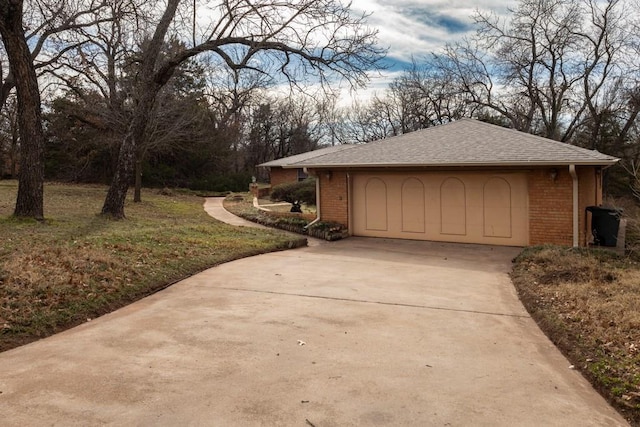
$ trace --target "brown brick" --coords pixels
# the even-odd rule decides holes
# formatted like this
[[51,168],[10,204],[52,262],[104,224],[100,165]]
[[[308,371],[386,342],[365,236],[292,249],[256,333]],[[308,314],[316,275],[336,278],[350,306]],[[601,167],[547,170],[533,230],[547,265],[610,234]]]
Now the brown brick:
[[320,181],[320,207],[321,217],[323,221],[327,221],[336,222],[347,226],[348,222],[348,185],[346,172],[333,171],[329,178],[326,173],[320,172],[317,177]]
[[270,171],[270,181],[271,187],[273,187],[280,184],[293,182],[294,183],[298,181],[298,169],[285,169],[281,167],[272,167]]
[[[529,203],[530,245],[550,243],[550,244],[573,245],[573,182],[567,166],[556,168],[558,174],[555,182],[551,178],[551,168],[535,170],[529,173]],[[585,225],[586,218],[585,210],[587,206],[600,204],[602,200],[599,168],[593,167],[578,167],[577,171],[579,187],[579,245],[585,245],[588,235]]]

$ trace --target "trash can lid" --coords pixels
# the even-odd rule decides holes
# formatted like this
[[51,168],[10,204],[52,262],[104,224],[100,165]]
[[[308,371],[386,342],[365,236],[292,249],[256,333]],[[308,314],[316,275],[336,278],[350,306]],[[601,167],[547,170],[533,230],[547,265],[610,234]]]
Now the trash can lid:
[[622,215],[624,210],[621,208],[613,208],[598,206],[588,206],[587,208],[586,206],[586,211],[594,213],[598,213],[616,215],[620,216]]

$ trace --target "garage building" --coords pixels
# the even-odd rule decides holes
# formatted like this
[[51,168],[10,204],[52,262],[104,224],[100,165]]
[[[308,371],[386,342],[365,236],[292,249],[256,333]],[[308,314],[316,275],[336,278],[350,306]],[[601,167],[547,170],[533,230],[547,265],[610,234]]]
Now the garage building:
[[340,223],[347,227],[351,235],[516,246],[523,246],[547,243],[578,246],[587,244],[590,226],[585,207],[602,204],[602,171],[619,160],[598,152],[470,119],[462,120],[342,150],[334,151],[308,159],[283,165],[284,168],[302,168],[317,178],[319,220]]

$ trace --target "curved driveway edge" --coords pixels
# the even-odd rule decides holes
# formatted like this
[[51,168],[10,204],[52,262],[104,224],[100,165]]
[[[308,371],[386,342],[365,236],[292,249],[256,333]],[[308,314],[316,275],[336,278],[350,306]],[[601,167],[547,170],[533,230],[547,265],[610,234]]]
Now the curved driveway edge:
[[55,336],[0,354],[0,410],[3,426],[41,425],[244,426],[400,426],[625,426],[625,421],[600,397],[539,330],[520,303],[507,274],[518,249],[483,246],[352,238],[329,244],[242,259],[215,267],[122,309]]

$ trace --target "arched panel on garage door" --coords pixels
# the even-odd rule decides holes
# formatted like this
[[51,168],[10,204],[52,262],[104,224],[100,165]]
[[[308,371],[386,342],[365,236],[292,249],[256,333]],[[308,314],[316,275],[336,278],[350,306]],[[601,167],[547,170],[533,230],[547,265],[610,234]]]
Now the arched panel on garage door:
[[511,185],[504,179],[500,177],[492,177],[485,182],[483,190],[484,237],[493,237],[512,238],[512,206]]
[[385,231],[388,229],[387,206],[387,188],[385,182],[379,178],[370,178],[365,185],[365,204],[366,230],[372,230]]
[[466,189],[464,183],[458,178],[449,177],[444,180],[440,187],[441,226],[440,234],[461,235],[466,235]]
[[410,177],[405,180],[402,185],[401,195],[402,205],[402,232],[425,233],[425,191],[424,184],[418,178]]

